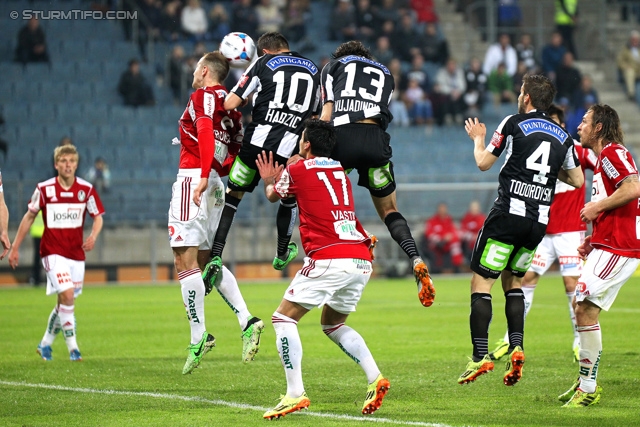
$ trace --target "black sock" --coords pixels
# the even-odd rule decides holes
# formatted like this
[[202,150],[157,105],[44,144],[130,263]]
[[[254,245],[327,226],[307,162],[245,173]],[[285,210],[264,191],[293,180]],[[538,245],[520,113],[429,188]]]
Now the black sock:
[[470,325],[473,348],[473,358],[476,362],[482,359],[488,352],[488,338],[489,328],[492,318],[492,298],[490,294],[486,293],[472,293],[471,301]]
[[276,219],[277,231],[277,256],[282,259],[286,256],[289,243],[290,243],[292,233],[294,228],[297,215],[297,203],[295,198],[287,198],[280,201]]
[[223,209],[214,240],[211,251],[211,257],[217,256],[221,257],[225,246],[227,237],[235,216],[239,204],[241,200],[229,194],[225,194],[225,205]]
[[398,244],[411,260],[419,257],[416,243],[412,236],[406,220],[399,212],[392,212],[385,217],[384,221],[389,231],[391,236]]
[[525,301],[522,289],[513,289],[505,292],[505,313],[507,321],[510,345],[509,349],[511,350],[517,346],[523,347],[524,322],[525,320]]

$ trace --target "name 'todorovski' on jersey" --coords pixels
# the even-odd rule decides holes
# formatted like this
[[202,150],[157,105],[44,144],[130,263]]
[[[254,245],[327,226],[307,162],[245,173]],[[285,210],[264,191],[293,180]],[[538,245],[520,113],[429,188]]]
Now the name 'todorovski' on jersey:
[[388,108],[395,86],[394,79],[387,67],[375,61],[357,55],[349,55],[331,60],[323,69],[321,75],[322,103],[333,102],[333,110],[332,119],[334,126],[357,122],[367,118],[378,119],[382,128],[386,129],[393,117]]
[[303,129],[303,122],[318,110],[319,98],[319,71],[313,62],[295,52],[285,52],[264,55],[249,66],[232,91],[242,99],[246,99],[250,94],[256,92],[253,98],[252,121],[247,127],[243,141],[288,158],[297,147],[298,141]]
[[545,113],[534,111],[527,113],[508,116],[502,121],[494,133],[487,150],[498,157],[506,151],[506,158],[499,175],[498,196],[494,204],[495,208],[511,214],[531,219],[548,225],[550,207],[554,194],[555,186],[560,168],[569,170],[580,166],[574,147],[574,143],[567,131],[549,119]]

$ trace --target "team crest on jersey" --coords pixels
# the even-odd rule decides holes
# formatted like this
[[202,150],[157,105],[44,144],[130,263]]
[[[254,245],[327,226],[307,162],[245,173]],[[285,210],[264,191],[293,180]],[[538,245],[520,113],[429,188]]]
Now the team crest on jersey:
[[503,135],[496,131],[494,131],[494,133],[489,143],[499,149],[504,139],[504,135]]
[[56,190],[54,186],[47,186],[46,188],[45,186],[45,191],[46,197],[52,200],[53,201],[57,201],[56,192]]
[[81,203],[82,202],[86,199],[86,192],[85,194],[84,190],[79,190],[78,193],[78,199]]

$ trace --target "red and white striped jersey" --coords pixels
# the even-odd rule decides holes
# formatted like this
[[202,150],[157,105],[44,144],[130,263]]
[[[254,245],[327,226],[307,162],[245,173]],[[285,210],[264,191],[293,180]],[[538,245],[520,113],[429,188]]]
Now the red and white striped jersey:
[[283,198],[293,194],[296,198],[300,213],[300,233],[302,245],[307,256],[314,259],[356,258],[371,261],[369,249],[370,240],[356,216],[351,184],[340,162],[326,157],[316,157],[290,164],[276,182],[275,191]]
[[[591,245],[596,248],[631,258],[640,258],[640,198],[617,208],[603,212],[593,221],[593,230]],[[629,151],[623,145],[611,143],[604,147],[600,154],[595,168],[591,201],[596,202],[613,194],[624,179],[631,175],[638,175],[638,169]]]
[[[586,196],[586,184],[577,189],[559,180],[556,180],[555,194],[551,204],[546,234],[558,234],[567,232],[582,231],[586,231],[587,225],[580,218],[580,211],[585,204]],[[584,175],[585,169],[594,170],[597,159],[597,157],[593,151],[582,147],[579,142],[574,141],[576,155],[580,161],[583,173]]]
[[82,248],[83,240],[83,228],[86,211],[92,218],[104,214],[105,210],[94,186],[90,183],[80,178],[76,177],[70,189],[64,189],[58,181],[57,176],[45,181],[38,183],[27,208],[34,214],[42,210],[45,228],[40,245],[40,253],[42,257],[50,255],[60,255],[69,259],[80,261],[85,261],[85,253]]
[[[179,127],[181,148],[179,169],[189,169],[198,168],[207,172],[203,175],[208,177],[208,171],[212,169],[216,170],[220,176],[227,176],[229,168],[239,150],[243,135],[241,119],[241,113],[235,110],[230,111],[224,110],[224,101],[228,91],[223,85],[200,88],[190,95],[189,101],[179,121]],[[198,142],[197,120],[213,120],[213,139],[216,146],[211,159],[211,148],[201,147]]]

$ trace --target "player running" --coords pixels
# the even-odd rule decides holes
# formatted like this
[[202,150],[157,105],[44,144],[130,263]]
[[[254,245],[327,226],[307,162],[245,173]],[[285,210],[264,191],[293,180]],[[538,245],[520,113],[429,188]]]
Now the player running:
[[190,374],[200,363],[202,358],[215,344],[215,337],[205,330],[204,298],[214,287],[236,315],[242,330],[241,336],[243,343],[242,360],[246,363],[253,359],[259,348],[261,335],[264,325],[260,319],[251,315],[239,289],[236,279],[230,271],[226,270],[220,281],[214,284],[203,282],[201,270],[209,259],[212,237],[216,231],[224,202],[224,185],[220,177],[227,175],[229,168],[239,149],[239,142],[242,138],[241,114],[237,111],[224,109],[224,100],[227,95],[226,89],[222,84],[229,71],[228,61],[218,52],[212,52],[204,55],[197,63],[192,84],[194,90],[179,121],[180,143],[181,148],[178,175],[172,189],[168,226],[170,241],[174,256],[174,261],[191,330],[191,338],[183,374]]
[[[75,300],[82,293],[85,269],[85,251],[91,251],[102,229],[104,209],[95,187],[90,183],[75,176],[79,158],[76,147],[70,144],[56,147],[54,154],[54,165],[58,176],[38,183],[29,203],[27,211],[21,221],[9,255],[9,264],[14,269],[19,265],[19,249],[39,211],[42,210],[45,229],[40,243],[40,254],[47,278],[46,295],[57,294],[57,303],[49,316],[45,333],[37,349],[38,354],[46,361],[52,360],[52,345],[57,334],[62,332],[70,357],[70,361],[81,361],[82,357],[77,342],[76,333]],[[83,228],[86,212],[93,218],[91,233],[83,242]]]
[[[580,211],[584,205],[586,194],[586,184],[577,189],[559,180],[556,183],[554,199],[551,204],[545,237],[537,247],[533,261],[522,282],[522,289],[525,299],[525,319],[531,308],[535,289],[540,277],[549,269],[556,259],[558,260],[568,302],[571,323],[574,334],[572,349],[575,361],[579,361],[579,337],[576,328],[576,321],[573,306],[573,299],[578,278],[582,270],[582,262],[578,253],[578,248],[585,238],[586,224],[580,220]],[[597,158],[591,150],[581,146],[579,142],[574,140],[574,146],[584,174],[585,169],[594,169]],[[508,353],[509,345],[508,330],[503,340],[497,343],[497,347],[490,355],[491,359],[498,360]],[[550,119],[565,128],[563,110],[553,104],[547,111]]]
[[[205,282],[214,283],[222,266],[222,254],[231,225],[239,204],[245,193],[253,191],[260,179],[256,166],[256,159],[263,150],[273,153],[277,162],[284,165],[294,152],[301,134],[304,120],[312,116],[318,107],[319,71],[313,62],[290,50],[286,38],[277,32],[269,32],[262,35],[257,42],[258,51],[263,55],[250,65],[226,99],[224,105],[228,111],[241,106],[253,94],[252,122],[247,127],[240,152],[231,167],[223,210],[211,252],[212,261],[208,263],[203,275]],[[276,220],[277,232],[277,253],[272,266],[277,270],[283,270],[298,254],[297,244],[290,241],[297,214],[296,200],[291,198],[280,202]]]
[[321,85],[323,105],[321,119],[332,123],[336,128],[337,141],[330,158],[340,161],[345,170],[357,169],[359,177],[358,185],[368,189],[377,213],[388,229],[391,236],[411,260],[418,289],[418,297],[423,306],[428,307],[432,305],[435,298],[435,290],[427,267],[419,255],[417,247],[406,220],[397,208],[396,195],[396,186],[391,159],[390,137],[386,130],[393,117],[388,108],[394,89],[394,79],[387,67],[375,61],[369,50],[360,41],[349,41],[340,45],[332,55],[333,59],[323,68],[321,76]]
[[524,295],[521,287],[522,279],[532,262],[536,248],[545,235],[557,178],[578,189],[583,185],[584,177],[575,153],[574,143],[568,132],[551,120],[545,112],[550,106],[555,95],[555,88],[549,79],[541,75],[525,75],[518,100],[518,114],[507,116],[494,133],[489,145],[485,148],[486,127],[476,119],[467,119],[465,129],[474,143],[474,157],[480,170],[485,171],[491,168],[502,153],[506,153],[505,163],[500,170],[498,196],[478,236],[472,255],[471,303],[470,324],[473,352],[472,359],[458,380],[459,385],[473,381],[479,376],[493,370],[494,364],[488,353],[488,333],[492,315],[491,289],[497,278],[501,277],[505,300],[505,311],[509,334],[508,358],[503,379],[505,385],[512,386],[520,380],[525,359],[524,348]]
[[301,318],[314,307],[322,307],[321,323],[324,333],[364,370],[369,384],[362,410],[363,415],[370,414],[378,410],[391,384],[381,374],[364,340],[356,331],[345,324],[349,314],[354,311],[372,272],[368,237],[355,215],[351,185],[341,164],[329,157],[335,142],[334,126],[322,121],[312,119],[305,122],[306,126],[299,143],[300,153],[304,159],[290,164],[283,172],[283,167],[273,163],[273,153],[262,152],[256,163],[264,183],[265,195],[272,202],[289,197],[297,197],[300,210],[300,232],[302,244],[306,255],[302,269],[298,271],[272,318],[276,336],[276,344],[287,380],[287,393],[276,407],[262,415],[266,419],[274,419],[310,406],[310,402],[302,382],[302,346],[297,326]]

